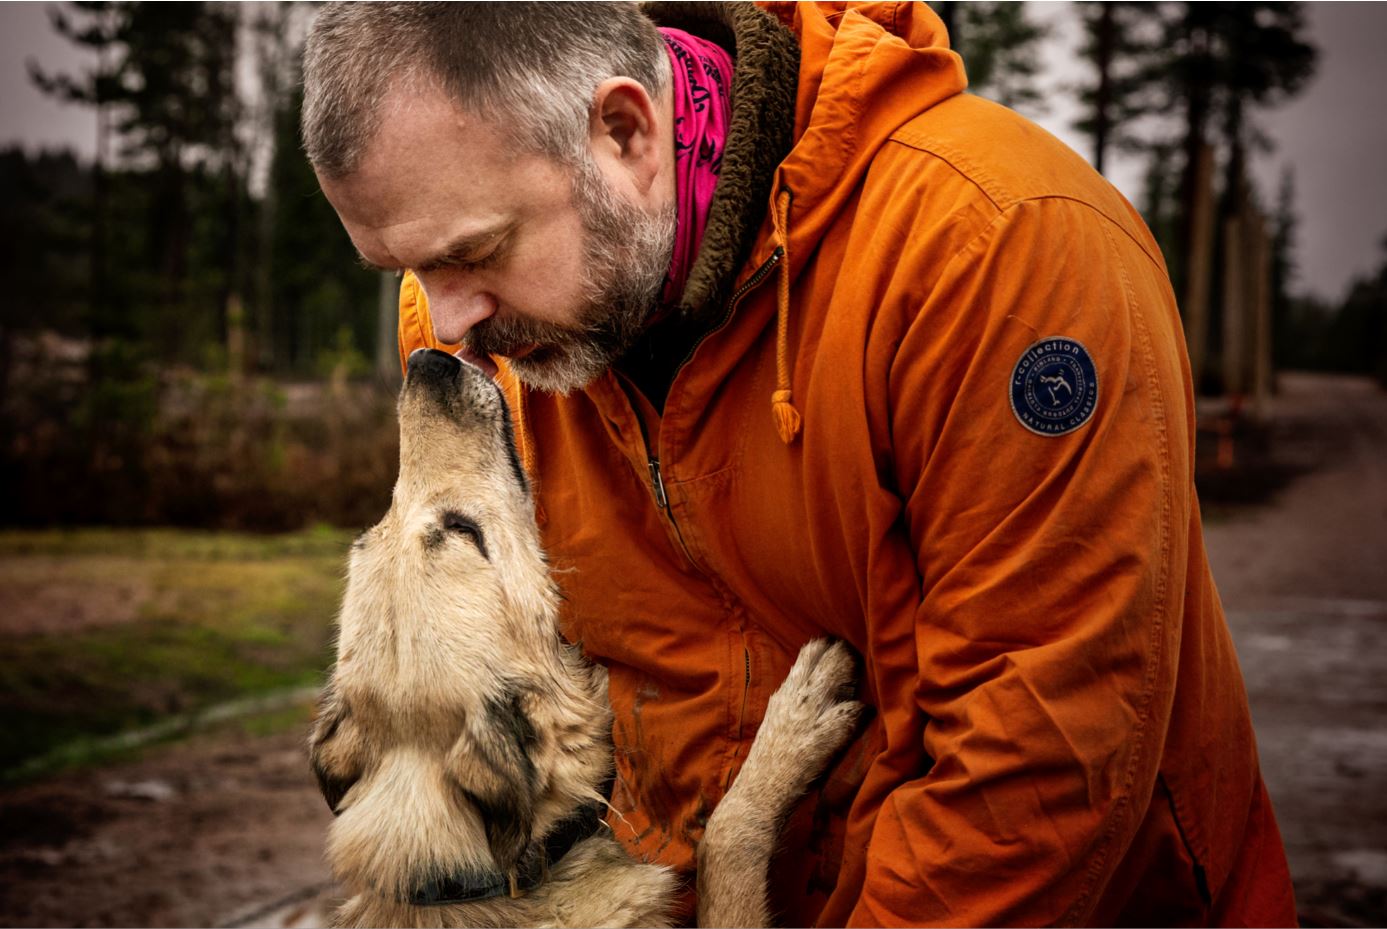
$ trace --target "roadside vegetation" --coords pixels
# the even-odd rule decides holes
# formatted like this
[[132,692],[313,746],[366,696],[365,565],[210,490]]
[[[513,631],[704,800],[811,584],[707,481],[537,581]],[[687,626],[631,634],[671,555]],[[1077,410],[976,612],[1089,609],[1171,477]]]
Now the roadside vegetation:
[[11,531],[0,533],[0,713],[0,779],[11,780],[99,757],[113,735],[180,719],[161,736],[177,736],[210,708],[240,700],[260,726],[291,725],[304,719],[302,708],[256,704],[254,698],[317,686],[331,658],[331,628],[341,591],[350,531],[322,527],[291,534],[268,536],[164,530]]

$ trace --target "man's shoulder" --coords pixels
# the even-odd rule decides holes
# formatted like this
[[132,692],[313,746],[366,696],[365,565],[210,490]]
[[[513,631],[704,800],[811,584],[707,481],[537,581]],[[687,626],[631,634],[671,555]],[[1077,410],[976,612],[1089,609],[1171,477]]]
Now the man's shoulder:
[[1160,264],[1158,248],[1137,211],[1087,161],[1049,132],[1006,107],[970,94],[959,94],[921,113],[895,131],[889,141],[898,149],[920,155],[919,180],[924,186],[946,185],[945,177],[973,192],[973,198],[1002,213],[1023,202],[1048,199],[1070,201],[1122,228]]

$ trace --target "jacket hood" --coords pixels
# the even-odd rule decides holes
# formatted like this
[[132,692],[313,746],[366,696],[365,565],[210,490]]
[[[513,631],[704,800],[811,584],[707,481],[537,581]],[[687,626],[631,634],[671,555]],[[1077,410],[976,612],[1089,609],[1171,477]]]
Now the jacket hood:
[[950,49],[942,20],[922,2],[854,4],[776,3],[767,6],[797,37],[801,50],[793,147],[778,169],[773,185],[772,204],[788,189],[790,196],[786,249],[791,256],[810,254],[834,218],[853,194],[877,151],[899,128],[920,113],[967,88],[962,59]]
[[704,240],[686,287],[681,309],[693,318],[715,314],[732,289],[733,279],[748,261],[759,267],[779,241],[751,253],[758,236],[765,243],[779,192],[789,189],[792,197],[790,250],[806,255],[850,196],[876,152],[897,128],[933,105],[967,88],[962,60],[950,48],[943,22],[922,2],[856,4],[773,2],[760,4],[717,2],[652,2],[642,8],[657,24],[675,26],[720,44],[735,56],[732,117],[721,179],[711,207]]
[[841,4],[770,3],[763,10],[749,3],[674,3],[645,3],[644,10],[657,24],[677,26],[721,45],[734,55],[732,116],[721,177],[710,210],[705,237],[686,284],[678,316],[650,329],[621,366],[659,406],[679,359],[721,315],[736,282],[767,263],[776,249],[783,246],[780,341],[784,343],[789,284],[799,272],[798,256],[809,255],[852,194],[877,151],[897,128],[934,104],[962,91],[966,85],[961,59],[948,48],[944,25],[924,3],[867,4],[848,8]]

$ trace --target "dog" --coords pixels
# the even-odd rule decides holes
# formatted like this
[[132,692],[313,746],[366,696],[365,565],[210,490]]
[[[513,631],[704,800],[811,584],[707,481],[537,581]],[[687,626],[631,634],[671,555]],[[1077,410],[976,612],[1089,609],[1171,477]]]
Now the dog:
[[[667,868],[631,858],[601,822],[613,767],[605,671],[560,637],[557,622],[560,597],[541,548],[529,481],[517,455],[509,411],[502,390],[480,369],[444,352],[422,349],[410,356],[398,404],[401,439],[400,470],[388,514],[353,544],[338,627],[337,654],[309,740],[311,764],[335,819],[328,832],[327,855],[336,879],[352,894],[333,917],[342,926],[667,926],[679,879]],[[768,925],[766,873],[778,833],[793,804],[850,737],[862,706],[850,698],[856,662],[844,644],[818,640],[807,644],[775,696],[739,775],[708,821],[697,855],[698,918],[704,926]]]

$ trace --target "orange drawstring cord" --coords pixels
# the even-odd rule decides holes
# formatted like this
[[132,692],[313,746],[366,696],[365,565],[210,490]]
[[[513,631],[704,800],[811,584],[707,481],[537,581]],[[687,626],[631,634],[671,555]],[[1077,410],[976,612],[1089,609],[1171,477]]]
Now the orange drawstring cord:
[[791,196],[789,190],[782,190],[778,196],[773,221],[782,246],[782,257],[780,262],[777,301],[777,334],[776,338],[777,384],[772,396],[772,412],[780,438],[787,445],[793,443],[802,426],[802,416],[793,404],[790,373],[788,319],[789,307],[790,271],[788,244],[788,218]]

